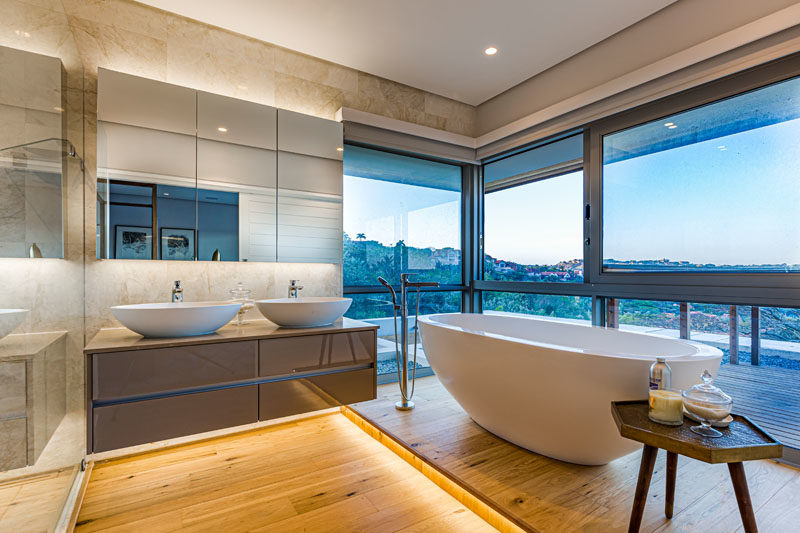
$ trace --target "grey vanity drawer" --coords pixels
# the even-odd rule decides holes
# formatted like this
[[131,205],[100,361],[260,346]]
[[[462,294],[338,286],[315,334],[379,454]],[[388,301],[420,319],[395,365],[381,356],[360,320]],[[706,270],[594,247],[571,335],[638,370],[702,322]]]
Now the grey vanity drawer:
[[21,416],[25,416],[26,412],[26,361],[12,361],[0,363],[0,419]]
[[376,347],[376,333],[372,331],[350,332],[259,340],[259,376],[274,376],[351,365],[356,365],[374,362]]
[[257,341],[242,341],[123,352],[94,354],[93,359],[93,400],[103,400],[164,392],[172,390],[206,386],[220,383],[257,378]]
[[349,371],[278,381],[259,385],[259,420],[266,420],[374,399],[376,396],[374,368]]
[[26,418],[13,418],[15,419],[0,420],[0,470],[7,470],[26,466],[28,464],[27,459],[27,422]]
[[119,448],[256,422],[258,418],[258,390],[256,385],[251,385],[142,401],[93,408],[93,452],[100,452]]

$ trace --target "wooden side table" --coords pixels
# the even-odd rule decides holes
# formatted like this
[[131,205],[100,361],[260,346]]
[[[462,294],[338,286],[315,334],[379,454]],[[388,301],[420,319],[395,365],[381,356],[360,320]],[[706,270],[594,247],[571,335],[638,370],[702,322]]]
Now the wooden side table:
[[659,448],[667,450],[666,500],[665,515],[672,518],[678,454],[709,463],[727,463],[743,524],[746,533],[758,532],[742,461],[776,458],[782,457],[782,445],[744,416],[734,414],[729,428],[719,429],[723,435],[718,438],[707,438],[696,434],[688,428],[697,424],[686,418],[683,426],[667,426],[653,422],[648,417],[648,401],[634,401],[612,402],[611,407],[612,414],[621,436],[643,443],[644,447],[628,532],[639,531],[657,454]]

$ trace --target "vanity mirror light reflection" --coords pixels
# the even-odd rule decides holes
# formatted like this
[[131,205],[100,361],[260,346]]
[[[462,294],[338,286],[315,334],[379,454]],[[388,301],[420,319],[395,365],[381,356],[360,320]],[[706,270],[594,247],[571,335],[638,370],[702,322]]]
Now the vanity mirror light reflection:
[[342,127],[341,123],[263,105],[103,69],[98,73],[98,157],[97,242],[98,258],[116,259],[340,263],[342,255]]

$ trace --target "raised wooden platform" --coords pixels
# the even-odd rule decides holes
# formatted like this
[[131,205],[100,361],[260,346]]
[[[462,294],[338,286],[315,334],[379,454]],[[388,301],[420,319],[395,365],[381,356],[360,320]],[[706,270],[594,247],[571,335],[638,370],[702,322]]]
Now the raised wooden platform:
[[[601,467],[585,467],[557,461],[522,449],[495,436],[475,424],[441,385],[436,376],[421,378],[417,383],[416,410],[406,412],[393,409],[398,395],[396,384],[379,386],[378,399],[350,406],[353,410],[429,465],[527,531],[626,531],[637,478],[641,452],[634,453]],[[641,531],[736,531],[742,525],[726,467],[683,458],[678,463],[677,484],[682,489],[676,496],[673,520],[667,520],[663,515],[665,492],[665,453],[658,457]],[[771,461],[752,461],[745,466],[758,522],[762,531],[792,531],[800,521],[800,510],[795,501],[800,491],[800,471]]]
[[795,370],[744,364],[734,365],[728,364],[721,367],[716,384],[734,399],[733,411],[748,417],[787,447],[800,449],[800,370]]

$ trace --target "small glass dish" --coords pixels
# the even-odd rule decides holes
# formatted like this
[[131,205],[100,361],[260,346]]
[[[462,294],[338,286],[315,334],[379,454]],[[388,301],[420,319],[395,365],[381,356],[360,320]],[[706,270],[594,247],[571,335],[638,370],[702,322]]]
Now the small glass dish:
[[242,326],[244,323],[244,316],[250,309],[254,308],[255,304],[254,300],[250,298],[251,290],[245,287],[240,281],[236,287],[230,290],[231,300],[242,304],[237,314],[237,325]]
[[679,389],[649,389],[648,410],[648,418],[656,423],[673,426],[678,426],[683,424],[683,398]]
[[703,383],[695,385],[683,392],[683,398],[684,406],[688,412],[699,420],[701,425],[689,428],[694,432],[705,437],[721,437],[722,433],[711,427],[711,423],[722,421],[730,415],[733,401],[730,397],[712,384],[713,378],[706,369],[701,376]]

